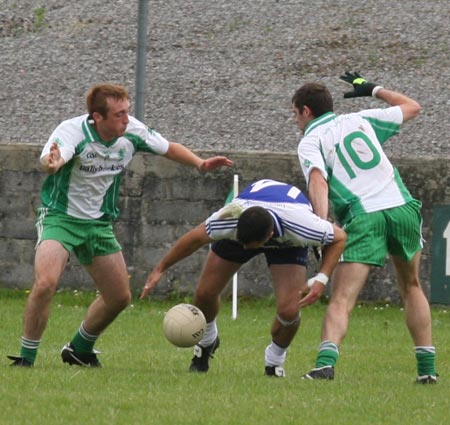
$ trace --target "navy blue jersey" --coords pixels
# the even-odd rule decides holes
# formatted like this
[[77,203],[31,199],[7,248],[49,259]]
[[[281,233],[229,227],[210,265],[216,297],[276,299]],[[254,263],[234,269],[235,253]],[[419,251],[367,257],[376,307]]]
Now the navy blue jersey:
[[267,209],[274,219],[274,236],[266,243],[266,247],[281,248],[312,245],[317,246],[331,243],[334,238],[334,232],[332,224],[314,214],[310,203],[304,194],[297,187],[273,180],[265,179],[256,182],[246,188],[231,202],[210,216],[205,222],[206,230],[211,239],[216,240],[226,239],[237,240],[237,225],[240,215],[248,208],[255,206],[260,206]]
[[285,183],[279,182],[274,180],[264,179],[265,180],[260,180],[246,187],[238,196],[239,199],[255,200],[266,202],[285,203],[298,203],[305,204],[311,207],[311,205],[309,201],[302,191],[296,187]]

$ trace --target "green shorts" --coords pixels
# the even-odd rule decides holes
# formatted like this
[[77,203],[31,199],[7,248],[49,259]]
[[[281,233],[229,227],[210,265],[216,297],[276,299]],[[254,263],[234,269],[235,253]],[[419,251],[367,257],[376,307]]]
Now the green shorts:
[[406,261],[410,261],[416,253],[423,248],[421,206],[420,201],[414,200],[404,205],[376,212],[359,215],[353,218],[344,228],[347,233],[347,239],[342,261],[363,263],[383,267],[388,254],[402,257]]
[[112,225],[110,221],[79,219],[62,213],[51,211],[45,208],[39,208],[36,224],[38,235],[38,240],[37,244],[44,240],[55,240],[61,243],[69,253],[73,250],[81,264],[91,264],[94,257],[108,255],[122,250],[113,232]]

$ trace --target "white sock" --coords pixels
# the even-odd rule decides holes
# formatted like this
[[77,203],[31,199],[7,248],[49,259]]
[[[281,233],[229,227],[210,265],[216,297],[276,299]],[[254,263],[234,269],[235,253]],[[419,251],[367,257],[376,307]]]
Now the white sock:
[[272,341],[265,349],[265,366],[280,366],[284,364],[286,358],[287,352],[287,348],[281,347]]
[[207,347],[213,343],[217,337],[218,335],[218,330],[216,322],[216,320],[212,320],[214,321],[207,323],[205,333],[203,337],[200,341],[199,344],[203,347]]

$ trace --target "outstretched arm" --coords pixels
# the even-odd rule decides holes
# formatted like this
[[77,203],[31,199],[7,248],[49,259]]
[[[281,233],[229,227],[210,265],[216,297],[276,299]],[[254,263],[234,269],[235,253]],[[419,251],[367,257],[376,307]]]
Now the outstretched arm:
[[192,254],[203,246],[211,242],[212,241],[206,231],[205,224],[203,223],[198,226],[181,237],[178,240],[168,252],[159,262],[152,271],[147,280],[140,298],[144,299],[149,293],[159,282],[165,272],[173,265]]
[[309,293],[299,301],[300,308],[313,304],[322,296],[325,291],[325,288],[329,278],[338,262],[338,261],[344,250],[347,235],[343,229],[333,224],[334,234],[334,238],[332,243],[323,247],[322,250],[322,259],[319,271],[319,273],[308,281],[308,286],[311,288]]
[[178,143],[170,142],[168,150],[164,156],[167,158],[182,164],[190,165],[196,167],[199,171],[204,172],[208,172],[220,167],[225,166],[229,167],[233,165],[233,162],[226,157],[222,156],[217,156],[206,159],[203,159],[199,157],[190,150],[184,146]]

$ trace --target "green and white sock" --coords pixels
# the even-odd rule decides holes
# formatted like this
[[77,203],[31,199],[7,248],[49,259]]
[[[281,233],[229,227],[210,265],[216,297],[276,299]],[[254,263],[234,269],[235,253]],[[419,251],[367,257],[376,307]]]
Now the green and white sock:
[[436,371],[435,362],[436,352],[434,346],[415,346],[415,352],[417,363],[417,370],[418,376],[422,376],[427,375],[436,376]]
[[92,353],[94,345],[99,336],[100,335],[95,335],[89,334],[86,330],[84,326],[84,322],[82,322],[79,329],[71,341],[71,343],[77,353]]
[[326,366],[335,366],[336,363],[339,357],[339,350],[337,345],[330,341],[322,341],[319,347],[319,352],[316,361],[315,367],[320,368]]
[[21,339],[21,344],[20,357],[24,358],[25,359],[31,363],[34,364],[37,355],[37,351],[40,344],[41,340],[33,340],[26,338],[23,335]]

